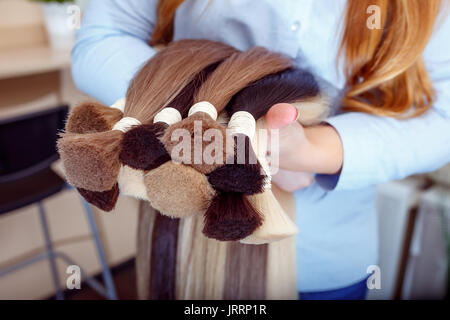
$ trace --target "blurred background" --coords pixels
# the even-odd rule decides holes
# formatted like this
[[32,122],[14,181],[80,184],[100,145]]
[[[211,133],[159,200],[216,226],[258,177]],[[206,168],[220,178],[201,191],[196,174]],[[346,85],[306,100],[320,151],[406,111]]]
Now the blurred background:
[[[450,250],[450,165],[432,174],[412,177],[379,186],[378,203],[379,220],[381,289],[369,290],[369,299],[442,299],[448,296],[449,281],[448,274]],[[71,79],[70,66],[70,52],[79,18],[87,1],[72,1],[58,5],[48,1],[0,0],[0,136],[3,123],[8,123],[9,119],[22,119],[62,105],[74,106],[88,98],[76,89]],[[52,266],[47,259],[4,275],[1,271],[48,249],[42,230],[38,203],[31,203],[17,209],[0,211],[0,299],[41,299],[54,298],[56,293],[52,275]],[[82,203],[76,191],[69,189],[63,189],[40,201],[45,209],[53,249],[71,257],[89,275],[98,276],[102,270],[94,237]],[[112,270],[118,297],[124,299],[136,298],[134,279],[134,264],[138,203],[135,199],[121,197],[115,210],[107,214],[92,208],[107,264]],[[83,285],[81,290],[66,290],[67,263],[59,259],[56,264],[57,281],[67,297],[77,299],[102,298]],[[0,142],[0,161],[6,157],[7,148]],[[51,164],[52,171],[60,175],[61,170],[58,161]],[[9,201],[5,193],[0,193],[1,203]],[[19,137],[10,135],[7,140],[14,141]],[[0,163],[0,177],[5,172]]]

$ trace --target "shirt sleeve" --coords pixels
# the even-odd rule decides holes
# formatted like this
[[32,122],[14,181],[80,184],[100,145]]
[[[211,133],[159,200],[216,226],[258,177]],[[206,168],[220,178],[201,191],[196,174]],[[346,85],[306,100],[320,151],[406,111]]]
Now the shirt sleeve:
[[155,50],[148,44],[156,19],[156,0],[129,0],[125,1],[117,0],[90,0],[84,13],[81,27],[77,33],[77,40],[72,52],[72,76],[77,87],[82,91],[108,105],[125,96],[130,81],[143,64],[155,54]]
[[424,60],[435,89],[437,98],[433,108],[421,116],[413,119],[402,120],[359,113],[346,113],[329,118],[327,122],[335,128],[339,134],[343,145],[343,166],[340,172],[334,175],[316,174],[316,182],[326,190],[347,190],[363,188],[372,185],[406,177],[413,174],[428,172],[435,170],[450,162],[450,43],[447,38],[450,33],[450,19],[446,18],[445,22],[440,24],[423,54]]

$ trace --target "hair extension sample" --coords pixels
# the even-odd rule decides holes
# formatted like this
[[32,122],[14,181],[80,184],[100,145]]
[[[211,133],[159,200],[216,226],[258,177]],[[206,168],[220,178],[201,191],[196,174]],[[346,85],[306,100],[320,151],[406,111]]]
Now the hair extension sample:
[[[290,103],[308,99],[319,95],[319,86],[313,75],[306,70],[293,68],[264,77],[254,82],[239,92],[226,108],[231,116],[229,126],[231,126],[235,115],[242,111],[245,116],[251,115],[250,119],[258,120],[261,117],[266,114],[270,107],[278,103],[286,102]],[[261,167],[255,162],[256,157],[251,144],[254,132],[250,132],[248,136],[240,132],[238,127],[237,132],[233,134],[235,141],[235,146],[234,160],[222,167],[215,170],[208,175],[210,182],[215,189],[227,192],[241,192],[245,194],[255,194],[263,191],[264,181],[261,174]],[[239,157],[242,153],[246,154],[244,158],[240,160]],[[253,181],[248,179],[250,175],[255,175]],[[227,175],[231,179],[226,179]]]
[[117,108],[114,108],[94,102],[83,102],[72,110],[66,122],[65,131],[71,133],[83,134],[88,133],[101,132],[111,130],[114,124],[118,122],[123,116],[123,112]]
[[239,111],[245,111],[251,114],[257,120],[265,115],[272,106],[278,103],[292,103],[297,102],[318,96],[320,92],[319,84],[313,74],[307,70],[296,68],[290,68],[286,70],[266,76],[252,83],[237,93],[230,102],[227,107],[227,111],[231,115]]
[[87,202],[92,204],[104,211],[111,211],[114,207],[117,201],[119,194],[119,189],[116,183],[113,188],[109,190],[102,192],[94,192],[80,188],[77,188],[78,192],[84,197]]
[[257,228],[252,234],[240,241],[241,243],[250,244],[262,244],[280,240],[294,235],[298,233],[298,229],[294,222],[288,217],[273,194],[271,190],[267,190],[262,193],[252,195],[247,197],[250,203],[262,214],[264,219],[262,225]]
[[[196,140],[194,135],[196,122],[202,122],[200,135],[202,138],[207,130],[215,129],[220,132],[225,131],[220,124],[209,120],[216,120],[217,116],[225,107],[234,94],[250,83],[267,75],[284,70],[292,66],[291,60],[283,55],[269,51],[260,47],[256,47],[245,52],[238,52],[233,54],[217,68],[201,87],[194,98],[195,103],[190,112],[197,107],[199,112],[194,112],[186,119],[173,125],[166,132],[162,139],[173,159],[182,163],[185,159],[176,158],[177,154],[172,152],[175,145],[172,140],[174,129],[187,129],[191,134],[191,140],[193,144],[191,151],[199,147],[195,145]],[[221,240],[235,240],[244,238],[253,232],[262,222],[261,216],[243,197],[229,195],[225,196],[218,195],[205,213],[205,221],[204,234],[209,237]],[[222,151],[225,155],[222,162],[209,164],[203,161],[197,162],[190,159],[189,163],[183,162],[201,172],[207,174],[224,164],[233,147],[228,141],[232,140],[227,138]],[[221,214],[220,209],[222,205],[227,205],[231,204],[230,198],[239,199],[239,205],[231,210],[224,210],[225,214]],[[260,167],[251,170],[250,178],[262,180]],[[227,137],[227,133],[223,132],[221,137]],[[216,214],[211,214],[215,210],[219,210]],[[205,109],[212,108],[208,113]],[[205,146],[202,141],[202,151]]]
[[66,177],[69,183],[75,187],[93,191],[101,192],[111,190],[117,181],[117,175],[121,165],[119,161],[115,161],[120,150],[120,139],[123,133],[117,130],[112,130],[103,132],[83,134],[64,133],[57,143],[59,153],[63,162]]
[[121,194],[126,196],[130,196],[142,200],[149,201],[147,194],[147,190],[145,186],[144,179],[144,171],[140,170],[134,169],[126,165],[122,165],[118,177],[118,182],[120,193]]
[[238,193],[231,193],[219,193],[212,200],[210,205],[205,213],[203,233],[208,237],[222,241],[234,241],[242,239],[253,233],[262,223],[261,213],[256,210],[250,203],[247,198]]
[[137,126],[125,133],[122,142],[122,146],[119,158],[123,164],[135,169],[150,170],[156,168],[171,159],[169,154],[160,140],[161,134],[167,128],[167,124],[160,122],[152,124],[148,124]]
[[[237,51],[232,47],[223,43],[206,40],[180,40],[170,44],[163,50],[157,53],[141,70],[133,79],[127,92],[125,112],[131,114],[140,119],[142,123],[151,124],[154,117],[162,108],[167,107],[194,78],[204,69],[227,58]],[[162,57],[153,61],[160,52]]]
[[[212,172],[208,174],[208,180],[215,189],[221,192],[234,192],[241,193],[245,195],[250,195],[263,192],[267,177],[261,168],[261,165],[257,162],[257,158],[251,144],[250,138],[241,134],[240,136],[234,136],[229,140],[234,142],[233,160],[231,164],[229,163],[216,169]],[[238,153],[245,158],[238,160]]]
[[[216,115],[222,111],[233,95],[249,84],[265,76],[287,69],[293,65],[290,59],[280,54],[272,52],[260,47],[256,47],[245,52],[234,54],[218,67],[215,71],[202,86],[196,95],[195,101],[199,102],[206,101],[215,108]],[[261,214],[240,194],[218,192],[205,213],[203,233],[208,237],[223,241],[238,240],[246,237],[262,224]],[[257,165],[256,168],[249,166],[245,169],[247,179],[261,179],[261,167]],[[209,165],[206,171],[203,162],[200,168],[203,172],[208,173],[222,166],[228,159],[223,162]],[[199,166],[194,163],[189,164],[198,170]],[[209,129],[208,125],[204,127],[203,132]],[[235,179],[235,177],[228,177],[228,179]]]
[[177,164],[172,161],[168,161],[156,169],[146,172],[144,179],[148,198],[152,206],[163,214],[173,217],[184,217],[204,213],[215,193],[211,187],[206,177],[192,168],[181,164]]
[[223,299],[223,293],[227,283],[227,279],[225,279],[225,268],[227,256],[227,248],[229,243],[207,238],[202,234],[203,222],[203,217],[199,216],[194,216],[184,219],[180,219],[177,256],[177,299]]
[[[125,133],[122,143],[122,150],[119,156],[122,163],[136,169],[150,170],[155,168],[171,159],[169,154],[160,139],[169,126],[162,118],[159,122],[155,117],[153,124],[142,125],[132,129]],[[220,61],[208,66],[199,73],[195,77],[189,84],[182,89],[179,93],[165,108],[167,111],[169,108],[177,110],[181,118],[186,117],[189,109],[192,104],[195,91],[197,90],[209,75],[218,65]]]
[[[235,52],[221,64],[216,69],[204,83],[195,95],[194,104],[190,111],[191,116],[174,125],[162,138],[163,143],[167,146],[169,153],[172,151],[171,136],[172,131],[178,128],[194,127],[195,122],[191,117],[198,113],[206,113],[205,116],[216,120],[217,116],[225,107],[234,94],[249,84],[267,75],[284,70],[292,66],[292,61],[284,55],[270,51],[261,47],[256,47],[244,52]],[[224,162],[220,163],[206,164],[201,161],[198,164],[191,160],[190,163],[185,163],[204,173],[209,173],[218,167],[222,166]],[[213,128],[218,130],[222,130],[218,123],[202,121],[203,122],[202,133]],[[229,145],[225,142],[222,147],[226,149]],[[175,159],[174,160],[183,162],[183,159]],[[194,128],[192,128],[188,131],[194,132]]]
[[238,242],[230,242],[227,249],[227,257],[225,269],[225,277],[227,280],[227,285],[224,292],[224,299],[227,300],[233,299],[238,300],[262,300],[266,299],[266,280],[267,276],[266,272],[268,251],[268,245],[264,245],[254,246],[242,244]]
[[[208,174],[208,180],[217,192],[217,197],[226,197],[227,193],[235,194],[234,199],[260,193],[269,187],[271,181],[267,181],[270,173],[264,171],[253,149],[251,142],[256,130],[256,120],[264,116],[272,105],[283,102],[296,102],[309,99],[320,94],[318,84],[310,72],[299,69],[290,68],[280,72],[266,76],[254,82],[239,92],[232,100],[227,108],[231,117],[229,125],[240,111],[246,119],[254,122],[252,130],[247,129],[241,132],[249,132],[245,134],[239,132],[239,128],[233,136],[235,144],[234,160],[218,168]],[[220,212],[228,212],[232,209],[227,208],[230,202],[222,201],[221,207],[215,204],[220,199],[214,199],[212,205],[207,211],[213,218],[220,216]],[[267,235],[271,232],[262,228],[262,235],[258,234],[261,242],[268,241],[276,236]],[[286,227],[286,235],[296,231],[287,219],[279,222]],[[228,215],[226,216],[235,220],[238,213],[244,215],[244,211],[236,212],[236,216]],[[277,235],[283,237],[279,230],[272,230]],[[258,211],[251,203],[247,208],[253,207],[253,211]],[[244,152],[243,161],[238,161]],[[210,224],[212,219],[204,220]],[[273,205],[272,209],[280,209]],[[208,226],[205,231],[212,230]],[[265,225],[261,222],[260,226]],[[278,214],[282,216],[282,212]]]
[[137,237],[137,243],[135,263],[136,275],[137,294],[139,300],[149,299],[150,289],[150,277],[153,275],[150,268],[151,264],[152,236],[157,215],[160,214],[147,202],[143,201],[139,201],[138,210]]
[[155,221],[153,226],[150,265],[151,275],[150,273],[149,298],[153,300],[175,300],[176,296],[176,261],[177,251],[178,233],[179,219],[175,219],[156,213]]
[[[123,116],[122,108],[124,107],[124,101],[122,98],[110,107],[94,102],[86,102],[79,105],[72,110],[66,122],[65,129],[66,133],[75,133],[80,134],[100,132],[111,130],[111,129]],[[77,188],[81,196],[88,202],[96,206],[104,211],[111,211],[114,207],[118,199],[119,191],[117,185],[114,185],[112,189],[100,192],[92,191],[81,188]]]
[[58,143],[58,149],[65,168],[68,181],[76,187],[94,191],[103,191],[110,190],[116,182],[120,167],[119,153],[122,149],[121,143],[124,133],[134,126],[151,123],[155,114],[173,100],[184,87],[202,70],[212,64],[222,60],[236,50],[231,47],[223,44],[204,40],[182,40],[171,44],[165,49],[157,53],[141,70],[133,80],[127,93],[124,117],[115,125],[114,130],[89,134],[63,134]]
[[[219,152],[211,156],[212,160],[220,159],[219,161],[225,162],[228,155],[233,153],[233,145],[227,133],[226,127],[216,122],[207,114],[202,112],[198,112],[177,124],[170,126],[161,140],[170,152],[172,159],[185,164],[189,164],[201,173],[206,174],[210,172],[212,164],[205,161],[204,153],[207,147],[217,144],[217,148],[214,148],[214,152]],[[187,138],[183,135],[177,139],[176,132],[181,130],[189,134],[189,148],[183,149],[178,152],[177,147],[180,143],[185,142],[179,140]],[[209,133],[212,133],[211,139],[206,146],[205,140]],[[183,153],[189,151],[191,152],[187,155]],[[199,157],[196,155],[200,150]]]

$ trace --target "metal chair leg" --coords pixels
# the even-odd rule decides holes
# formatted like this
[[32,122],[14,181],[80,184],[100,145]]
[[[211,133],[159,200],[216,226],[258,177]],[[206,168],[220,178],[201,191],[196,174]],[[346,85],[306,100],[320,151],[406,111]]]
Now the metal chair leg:
[[60,281],[56,263],[55,254],[52,243],[45,211],[42,202],[39,201],[38,204],[40,219],[45,241],[46,250],[49,256],[49,260],[51,272],[55,290],[56,299],[59,300],[65,299],[63,293],[60,287]]
[[83,198],[82,200],[88,221],[94,241],[99,259],[101,264],[102,272],[103,279],[106,287],[107,298],[111,300],[117,300],[117,296],[114,284],[110,270],[108,265],[106,259],[101,243],[98,231],[92,210],[89,204]]
[[47,251],[42,253],[38,254],[17,263],[13,265],[0,269],[0,278],[9,274],[17,271],[35,263],[40,262],[40,261],[45,259],[49,259],[49,255]]

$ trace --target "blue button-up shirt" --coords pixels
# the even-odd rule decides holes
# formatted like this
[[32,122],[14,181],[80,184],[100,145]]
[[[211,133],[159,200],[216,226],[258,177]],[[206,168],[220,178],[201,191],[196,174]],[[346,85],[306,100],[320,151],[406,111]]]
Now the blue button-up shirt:
[[[424,60],[438,95],[434,108],[420,117],[408,120],[399,120],[358,113],[346,113],[331,117],[328,122],[336,128],[342,140],[344,152],[343,168],[338,175],[318,175],[314,184],[295,193],[297,209],[297,223],[300,229],[297,241],[298,291],[320,291],[348,286],[366,277],[367,267],[377,263],[377,219],[375,205],[375,184],[438,168],[450,161],[450,20],[444,17],[424,53]],[[174,39],[201,38],[222,41],[243,50],[256,45],[279,51],[308,64],[319,75],[341,89],[344,84],[341,65],[336,62],[345,0],[187,0],[176,10]],[[156,0],[91,0],[86,10],[73,53],[73,75],[75,82],[80,89],[109,105],[125,95],[128,85],[134,74],[155,52],[147,43],[156,20]]]

